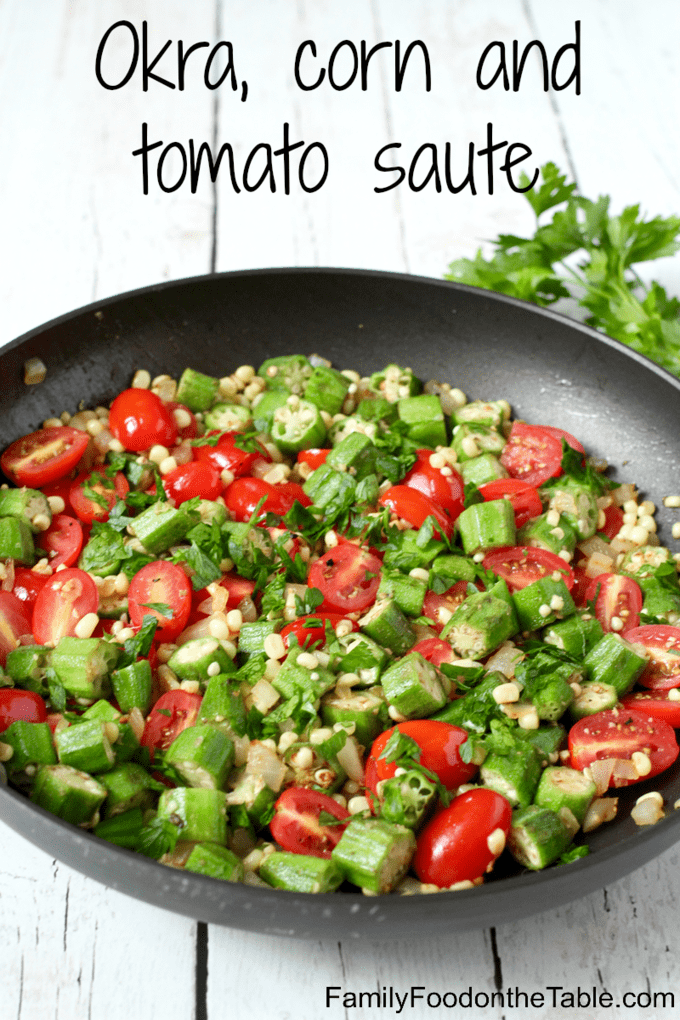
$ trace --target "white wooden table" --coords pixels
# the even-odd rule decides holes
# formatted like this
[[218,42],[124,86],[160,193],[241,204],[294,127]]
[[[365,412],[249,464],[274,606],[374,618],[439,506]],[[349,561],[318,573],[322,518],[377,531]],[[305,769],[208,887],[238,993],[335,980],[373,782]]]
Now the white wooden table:
[[[527,233],[534,219],[525,200],[497,176],[492,197],[480,166],[477,195],[399,188],[376,194],[395,177],[372,166],[377,150],[396,141],[405,167],[422,143],[450,144],[455,179],[465,175],[468,141],[482,148],[490,121],[497,139],[525,143],[533,151],[527,167],[553,160],[576,177],[584,194],[610,193],[614,210],[638,201],[649,214],[680,211],[678,131],[680,9],[674,0],[418,0],[192,0],[1,0],[0,135],[0,209],[3,239],[1,343],[73,307],[138,286],[219,270],[290,265],[354,266],[441,276],[447,264],[501,231]],[[655,993],[680,992],[675,954],[680,885],[677,848],[609,888],[563,908],[493,930],[446,939],[378,945],[306,944],[200,925],[135,901],[81,877],[0,825],[0,1018],[118,1020],[135,1014],[150,1020],[393,1016],[397,1008],[325,1006],[327,985],[358,994],[382,989],[504,993],[507,1001],[447,1009],[451,1017],[669,1017],[671,1000],[652,1002]],[[204,171],[196,190],[160,191],[155,170],[161,148],[151,152],[149,195],[143,195],[140,147],[144,122],[151,142],[231,142],[239,181],[248,155],[259,142],[278,148],[287,122],[291,141],[323,142],[329,154],[329,178],[317,192],[304,193],[297,184],[297,154],[288,197],[277,163],[277,191],[235,192],[225,167],[213,187]],[[140,36],[146,19],[151,53],[174,41],[154,71],[177,83],[177,42],[231,40],[239,89],[208,90],[203,83],[206,47],[189,59],[183,92],[152,81],[143,92],[140,66],[122,89],[104,89],[94,75],[99,42],[112,24],[128,20]],[[561,45],[574,41],[576,20],[581,22],[581,96],[572,87],[547,95],[533,56],[518,92],[477,88],[474,72],[485,45],[495,40],[525,44],[540,36],[551,60]],[[308,47],[300,64],[304,82],[312,82],[340,41],[366,42],[423,40],[431,61],[432,89],[425,93],[423,66],[414,53],[400,93],[394,88],[393,47],[379,52],[369,66],[367,89],[297,88],[293,71],[296,48],[308,38],[316,41],[317,59]],[[102,77],[110,84],[120,81],[131,58],[132,31],[124,27],[113,31],[103,51]],[[575,992],[578,985],[634,1003],[631,1008],[562,1006],[553,1004],[551,985]],[[678,260],[664,260],[655,276],[680,294]],[[335,58],[336,83],[347,80],[349,46]],[[167,156],[162,180],[170,188],[181,168]],[[421,1001],[402,1015],[421,1017],[439,1014]],[[545,995],[527,1008],[513,990]],[[311,182],[318,148],[306,164]],[[247,100],[240,101],[242,80],[248,83]]]

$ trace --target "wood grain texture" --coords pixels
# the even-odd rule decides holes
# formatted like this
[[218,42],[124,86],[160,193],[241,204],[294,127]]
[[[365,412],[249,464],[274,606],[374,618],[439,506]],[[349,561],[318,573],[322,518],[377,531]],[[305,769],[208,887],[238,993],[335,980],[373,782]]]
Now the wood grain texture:
[[[586,194],[611,193],[614,209],[639,200],[648,212],[666,214],[680,209],[677,121],[679,7],[671,0],[482,0],[351,0],[341,5],[331,0],[101,0],[4,0],[0,5],[0,136],[10,144],[0,165],[0,201],[6,257],[0,287],[3,310],[0,344],[40,322],[98,297],[161,280],[218,270],[283,265],[357,266],[440,276],[449,260],[473,251],[500,231],[527,233],[534,222],[527,203],[498,180],[494,194],[459,194],[401,188],[377,194],[390,177],[373,169],[378,148],[399,141],[401,162],[424,143],[450,147],[458,176],[469,141],[481,148],[489,120],[501,140],[524,141],[539,164],[550,158],[574,173]],[[376,1007],[376,994],[418,986],[437,992],[473,990],[497,999],[475,1014],[485,1018],[610,1017],[612,1009],[509,1008],[498,993],[592,986],[613,994],[675,991],[674,938],[680,894],[677,849],[593,896],[515,924],[446,939],[365,946],[294,942],[211,927],[205,944],[203,927],[109,891],[65,868],[2,826],[0,830],[0,929],[3,987],[1,1018],[123,1020],[131,1015],[168,1020],[375,1018],[395,1016],[396,1009]],[[236,193],[223,169],[215,187],[204,174],[196,191],[141,194],[139,162],[132,158],[145,120],[152,139],[233,144],[237,168],[259,142],[280,146],[284,122],[290,124],[291,140],[323,141],[332,159],[327,185],[313,194],[275,192]],[[149,23],[152,42],[230,39],[235,45],[237,75],[248,82],[248,100],[226,88],[211,94],[189,73],[184,93],[153,85],[143,94],[138,79],[121,91],[105,91],[93,79],[94,54],[106,28],[121,19]],[[299,92],[291,75],[295,48],[312,37],[325,60],[337,41],[426,41],[433,66],[433,92],[424,94],[414,60],[399,94],[394,89],[390,61],[379,54],[370,66],[368,90]],[[550,52],[572,37],[575,19],[582,21],[583,92],[546,95],[537,86],[539,65],[530,62],[519,93],[477,89],[473,80],[481,51],[493,39],[525,43],[540,34]],[[326,986],[374,994],[362,1008],[324,1007]],[[680,293],[678,259],[654,268],[659,278]],[[672,1012],[660,1004],[617,1012],[661,1020]],[[416,1018],[438,1015],[420,1002],[403,1014]],[[457,1020],[474,1014],[460,1005],[446,1012]],[[124,36],[115,50],[123,61]]]

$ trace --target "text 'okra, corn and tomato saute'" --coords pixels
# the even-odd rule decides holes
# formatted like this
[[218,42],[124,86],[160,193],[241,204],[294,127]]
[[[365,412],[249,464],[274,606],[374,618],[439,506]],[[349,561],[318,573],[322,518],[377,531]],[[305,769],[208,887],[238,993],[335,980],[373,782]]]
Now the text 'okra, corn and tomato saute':
[[[471,401],[444,382],[421,383],[410,370],[392,364],[368,377],[333,368],[321,357],[286,356],[217,379],[187,368],[179,381],[141,371],[111,405],[53,419],[7,448],[0,463],[11,484],[0,491],[0,755],[6,780],[47,810],[108,840],[178,868],[252,885],[315,893],[357,888],[368,894],[462,888],[481,883],[502,853],[535,870],[588,853],[584,834],[616,816],[617,797],[607,791],[652,778],[676,761],[680,707],[680,596],[676,560],[657,540],[653,504],[640,501],[633,484],[613,484],[573,436],[555,427],[513,421],[505,400]],[[649,789],[632,810],[638,824],[653,824],[665,813],[661,796]]]

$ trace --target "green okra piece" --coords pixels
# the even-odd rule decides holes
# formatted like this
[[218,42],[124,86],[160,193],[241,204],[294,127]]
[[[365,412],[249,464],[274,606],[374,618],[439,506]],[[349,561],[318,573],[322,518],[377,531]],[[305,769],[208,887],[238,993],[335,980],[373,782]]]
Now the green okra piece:
[[369,384],[372,391],[392,403],[396,403],[400,399],[418,395],[422,389],[422,384],[410,368],[404,368],[392,362],[381,371],[372,373],[369,380]]
[[258,370],[258,375],[267,380],[267,390],[286,389],[293,393],[298,395],[302,394],[313,371],[312,365],[304,355],[288,355],[275,357],[265,360]]
[[577,610],[567,587],[563,580],[556,580],[551,576],[546,576],[513,593],[513,599],[519,625],[522,631],[536,630],[569,616]]
[[209,789],[221,789],[233,766],[234,756],[234,743],[222,730],[208,724],[199,724],[184,729],[165,752],[165,762],[172,765],[190,787]]
[[142,659],[118,670],[114,670],[111,675],[111,683],[114,695],[118,704],[123,712],[129,712],[137,706],[145,715],[150,707],[153,682],[151,667],[148,660]]
[[454,411],[452,420],[458,425],[473,423],[480,424],[500,431],[505,422],[509,421],[510,413],[510,407],[506,400],[486,401],[477,400],[466,404]]
[[175,398],[177,402],[183,404],[193,412],[203,412],[208,410],[215,401],[219,387],[219,379],[187,368],[181,376],[178,384]]
[[333,661],[332,668],[344,673],[351,672],[358,676],[360,682],[358,686],[368,687],[377,683],[382,672],[390,659],[390,653],[383,647],[363,633],[354,632],[335,638],[341,650],[339,658]]
[[15,684],[23,688],[39,693],[44,690],[44,675],[52,649],[50,646],[30,645],[23,645],[7,653],[6,668],[7,674]]
[[441,638],[447,640],[460,656],[481,659],[487,656],[516,632],[516,622],[514,610],[504,598],[500,598],[487,591],[468,596],[465,600],[455,611],[441,632]]
[[259,876],[271,886],[296,892],[309,893],[326,893],[335,891],[343,881],[344,875],[338,864],[332,859],[326,859],[302,854],[276,851],[264,858],[258,870]]
[[597,619],[589,614],[577,612],[566,619],[552,624],[543,631],[542,637],[545,643],[555,646],[577,660],[583,660],[593,646],[600,640],[604,633],[601,625]]
[[117,724],[121,717],[122,713],[108,700],[103,698],[98,700],[88,707],[82,714],[80,718],[84,720],[95,720],[101,722],[113,722]]
[[98,819],[98,812],[106,797],[107,790],[100,782],[87,773],[64,764],[48,765],[39,768],[30,798],[34,803],[63,819],[75,825],[85,826],[95,824]]
[[133,531],[135,536],[150,554],[155,555],[167,550],[172,546],[178,544],[192,527],[193,523],[188,515],[180,508],[175,508],[171,503],[159,500],[148,507],[137,516],[129,527]]
[[[217,639],[209,637],[203,637],[190,640],[179,647],[173,654],[167,664],[181,680],[197,680],[203,689],[212,676],[235,673],[236,668],[232,660]],[[255,626],[252,624],[244,624],[244,628]]]
[[94,834],[116,845],[131,849],[136,849],[144,825],[143,814],[141,808],[134,808],[126,812],[112,816],[97,823],[93,829]]
[[618,569],[620,573],[632,577],[638,582],[653,577],[655,570],[661,565],[671,560],[671,554],[668,548],[661,546],[644,545],[626,552]]
[[462,511],[457,520],[457,526],[465,553],[471,556],[475,553],[498,547],[515,545],[516,531],[514,511],[509,500],[501,499],[471,505]]
[[399,883],[408,870],[416,848],[415,835],[407,827],[387,822],[380,819],[354,817],[346,827],[340,840],[332,852],[332,859],[338,866],[345,878],[353,884],[376,894],[388,893]]
[[647,656],[638,652],[642,650],[640,646],[634,646],[619,635],[612,632],[604,635],[596,645],[590,650],[583,663],[586,675],[589,680],[611,685],[620,697],[630,689],[642,673],[647,663]]
[[225,881],[243,882],[244,870],[242,861],[235,853],[226,847],[216,843],[200,842],[193,848],[184,866],[185,870],[205,875]]
[[462,462],[459,466],[465,484],[472,483],[478,487],[495,480],[508,477],[508,473],[496,456],[490,453],[484,453]]
[[102,774],[99,780],[107,791],[107,798],[104,807],[104,817],[109,818],[129,811],[134,808],[139,808],[143,810],[151,806],[153,799],[153,791],[157,789],[158,785],[141,765],[133,762],[125,762]]
[[408,719],[425,718],[443,708],[447,701],[447,694],[443,685],[447,682],[441,673],[418,652],[411,652],[400,659],[388,668],[382,675],[382,686],[387,701],[403,716]]
[[333,727],[337,723],[354,727],[353,734],[359,744],[366,748],[370,747],[372,742],[390,723],[387,705],[382,687],[379,686],[360,691],[352,690],[346,696],[331,691],[322,698],[320,709],[320,714],[324,725]]
[[572,719],[576,720],[613,708],[617,705],[619,698],[618,692],[612,684],[595,681],[590,681],[581,684],[581,691],[575,698],[569,709],[569,713]]
[[113,670],[120,654],[121,647],[100,638],[81,638],[66,636],[61,638],[50,656],[50,664],[67,693],[73,697],[93,700],[107,694],[110,689],[109,673]]
[[214,522],[220,525],[224,524],[227,519],[227,511],[225,505],[214,500],[201,499],[198,505],[197,510],[202,522],[209,525]]
[[312,473],[303,485],[304,492],[312,501],[315,506],[323,509],[337,500],[344,501],[349,505],[354,502],[354,494],[356,490],[356,479],[345,472],[337,471],[324,463]]
[[514,806],[524,806],[530,804],[533,800],[541,774],[543,757],[539,750],[528,741],[517,740],[507,755],[493,752],[487,755],[480,769],[480,776],[484,785],[503,795]]
[[558,555],[563,549],[573,555],[578,538],[576,531],[566,516],[560,515],[557,525],[548,522],[548,512],[527,522],[519,531],[517,537],[517,544],[540,548]]
[[460,555],[451,554],[437,556],[432,563],[430,569],[430,584],[432,588],[435,578],[441,578],[448,588],[454,585],[457,581],[462,580],[473,583],[476,575],[474,563],[468,558]]
[[0,741],[12,747],[13,753],[7,764],[10,773],[23,770],[29,765],[42,765],[57,764],[57,759],[52,736],[49,726],[46,722],[28,722],[24,720],[15,720],[0,736]]
[[395,655],[401,655],[414,645],[416,641],[416,635],[410,623],[393,598],[381,598],[374,603],[364,616],[359,619],[359,627],[372,639]]
[[286,404],[288,398],[291,394],[290,390],[283,388],[278,389],[268,389],[257,399],[252,409],[254,427],[263,432],[270,432],[275,412]]
[[252,419],[251,410],[243,405],[225,402],[217,402],[204,415],[204,422],[207,429],[212,430],[241,431],[248,425]]
[[434,809],[437,801],[438,794],[436,786],[421,771],[408,769],[400,774],[381,782],[378,787],[378,794],[380,802],[380,816],[384,821],[405,826],[416,831],[422,826]]
[[478,424],[467,423],[454,427],[451,447],[456,451],[459,463],[462,464],[485,453],[490,454],[498,458],[506,445],[506,441],[503,435],[494,429]]
[[283,664],[271,682],[283,699],[287,700],[301,693],[305,698],[318,699],[335,685],[336,679],[333,673],[324,667],[318,666],[311,670],[304,666],[297,665],[296,658],[289,653]]
[[352,381],[337,370],[323,365],[314,368],[306,383],[305,392],[305,399],[333,416],[340,412]]
[[55,733],[55,742],[60,763],[92,775],[110,770],[115,765],[115,755],[105,729],[106,724],[96,719],[91,719],[84,722],[78,722]]
[[434,448],[438,446],[444,446],[447,442],[446,428],[441,403],[438,396],[422,394],[417,396],[407,397],[399,400],[397,404],[399,419],[406,424],[408,437],[420,447]]
[[223,730],[228,737],[243,736],[246,731],[246,710],[239,683],[220,675],[209,679],[201,703],[197,719],[197,724],[208,723]]
[[540,678],[540,683],[531,683],[525,689],[521,700],[525,703],[528,699],[534,706],[540,720],[557,721],[572,704],[574,700],[574,692],[567,676],[557,669],[551,676]]
[[376,447],[369,437],[359,432],[352,432],[332,448],[326,459],[325,463],[331,468],[337,471],[346,471],[358,480],[375,473],[376,463]]
[[587,811],[596,793],[596,784],[584,776],[583,772],[563,766],[551,766],[543,770],[533,802],[539,806],[548,808],[558,814],[563,807],[568,808],[581,825]]
[[596,534],[599,509],[596,502],[597,494],[585,486],[567,476],[563,476],[549,488],[550,501],[549,506],[567,519],[574,529],[579,541],[587,539]]
[[356,409],[355,414],[361,418],[371,422],[376,422],[381,421],[388,425],[393,423],[398,417],[398,411],[395,404],[382,397],[369,397],[360,401]]
[[18,519],[26,525],[32,533],[38,533],[45,529],[33,523],[35,518],[46,518],[50,523],[52,519],[52,512],[47,498],[40,490],[23,487],[21,488],[11,488],[0,490],[0,518],[10,517]]
[[421,579],[396,571],[383,571],[381,578],[380,585],[375,599],[392,599],[403,613],[407,616],[419,617],[422,613],[423,605],[427,589],[427,583]]
[[179,828],[181,839],[186,841],[209,842],[226,845],[228,833],[226,793],[215,789],[187,787],[178,787],[161,793],[158,804],[158,817],[166,819]]
[[304,449],[322,447],[326,438],[326,428],[320,411],[315,404],[307,400],[299,400],[293,407],[291,398],[274,412],[270,434],[277,447],[285,454],[295,454]]
[[20,518],[6,516],[8,517],[0,517],[0,559],[4,560],[11,559],[22,565],[32,566],[35,561],[35,548],[31,528]]
[[253,772],[249,772],[247,766],[240,776],[234,788],[229,794],[229,806],[242,806],[245,810],[249,822],[256,832],[262,829],[272,818],[273,806],[279,794],[268,786],[264,779]]
[[508,848],[520,864],[532,870],[539,870],[554,862],[568,847],[578,829],[578,823],[569,809],[562,809],[560,814],[545,807],[534,804],[530,804],[513,813],[512,825],[508,838]]

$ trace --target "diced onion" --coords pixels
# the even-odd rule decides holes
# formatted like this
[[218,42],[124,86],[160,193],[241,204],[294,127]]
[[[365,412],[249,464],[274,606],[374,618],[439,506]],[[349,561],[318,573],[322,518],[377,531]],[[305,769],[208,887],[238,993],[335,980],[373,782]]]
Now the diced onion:
[[592,779],[596,786],[596,795],[600,796],[607,791],[614,767],[614,759],[600,759],[592,762],[588,767]]

